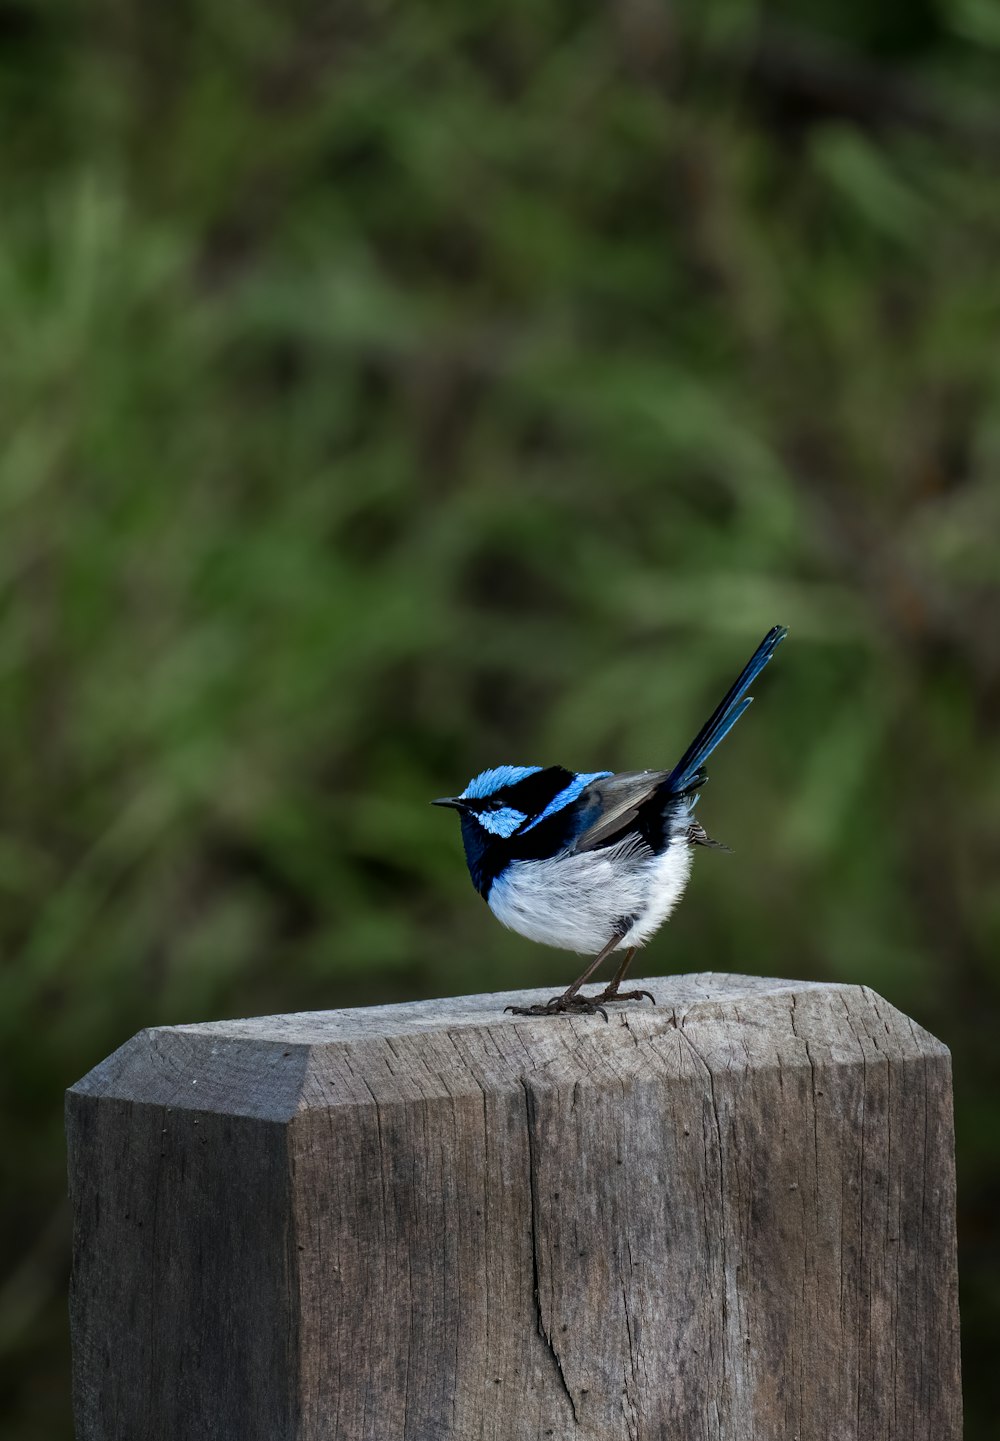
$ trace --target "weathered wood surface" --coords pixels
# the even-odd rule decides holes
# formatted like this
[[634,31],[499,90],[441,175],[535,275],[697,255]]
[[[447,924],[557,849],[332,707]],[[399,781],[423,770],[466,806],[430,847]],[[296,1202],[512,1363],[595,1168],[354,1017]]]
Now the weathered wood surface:
[[950,1069],[947,1049],[869,990],[708,974],[645,981],[661,1002],[590,1018],[515,1019],[502,1006],[545,991],[151,1030],[136,1037],[68,1093],[68,1125],[75,1236],[72,1313],[77,1441],[598,1441],[952,1441],[961,1436]]

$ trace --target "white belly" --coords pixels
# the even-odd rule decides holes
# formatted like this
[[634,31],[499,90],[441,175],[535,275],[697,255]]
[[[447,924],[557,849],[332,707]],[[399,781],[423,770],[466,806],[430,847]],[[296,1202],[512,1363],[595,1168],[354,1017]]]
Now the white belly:
[[667,919],[682,894],[690,872],[692,847],[684,835],[678,837],[658,856],[632,842],[605,849],[543,860],[513,861],[495,881],[487,897],[490,908],[503,924],[527,937],[547,945],[596,955],[611,939],[622,918],[635,917],[615,950],[643,945]]

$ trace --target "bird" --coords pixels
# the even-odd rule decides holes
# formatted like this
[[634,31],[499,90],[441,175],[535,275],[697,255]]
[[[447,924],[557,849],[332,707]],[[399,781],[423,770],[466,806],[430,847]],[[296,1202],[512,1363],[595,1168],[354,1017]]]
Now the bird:
[[[788,632],[777,624],[766,634],[730,689],[670,770],[574,772],[559,765],[501,765],[479,772],[458,796],[436,798],[431,804],[459,812],[466,860],[472,883],[500,922],[529,939],[594,957],[567,990],[543,1004],[506,1007],[516,1015],[603,1014],[608,1003],[656,998],[647,990],[622,991],[621,985],[636,950],[648,942],[674,910],[686,886],[696,846],[729,850],[709,836],[692,814],[708,776],[703,765],[751,704],[750,688]],[[623,952],[617,970],[600,995],[585,996],[581,988],[612,952]]]

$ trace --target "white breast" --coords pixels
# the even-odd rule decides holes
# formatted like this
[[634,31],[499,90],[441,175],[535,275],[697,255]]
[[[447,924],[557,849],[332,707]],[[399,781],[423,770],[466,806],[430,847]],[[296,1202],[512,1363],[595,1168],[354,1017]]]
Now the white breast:
[[653,858],[650,867],[646,909],[623,939],[619,949],[643,946],[669,917],[682,895],[690,875],[694,848],[685,837],[674,839],[665,852]]
[[504,925],[540,943],[594,955],[608,943],[622,918],[636,917],[616,949],[643,945],[669,916],[684,890],[690,870],[692,848],[685,835],[678,835],[661,855],[654,855],[644,844],[629,841],[604,849],[538,860],[512,862],[495,881],[487,897],[491,910]]

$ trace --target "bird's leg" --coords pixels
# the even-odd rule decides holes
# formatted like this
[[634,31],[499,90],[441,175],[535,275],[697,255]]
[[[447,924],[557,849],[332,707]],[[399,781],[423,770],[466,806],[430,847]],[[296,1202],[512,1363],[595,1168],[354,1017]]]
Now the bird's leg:
[[504,1009],[517,1015],[542,1016],[563,1013],[593,1014],[599,1012],[608,1018],[599,1002],[578,994],[582,986],[620,942],[621,934],[615,934],[590,963],[583,973],[563,993],[544,1004],[525,1007],[508,1006]]
[[635,954],[636,948],[632,947],[626,951],[618,970],[602,994],[594,999],[599,1004],[603,1005],[613,1001],[638,1000],[646,997],[655,1005],[655,997],[648,990],[637,990],[620,993],[619,988]]

